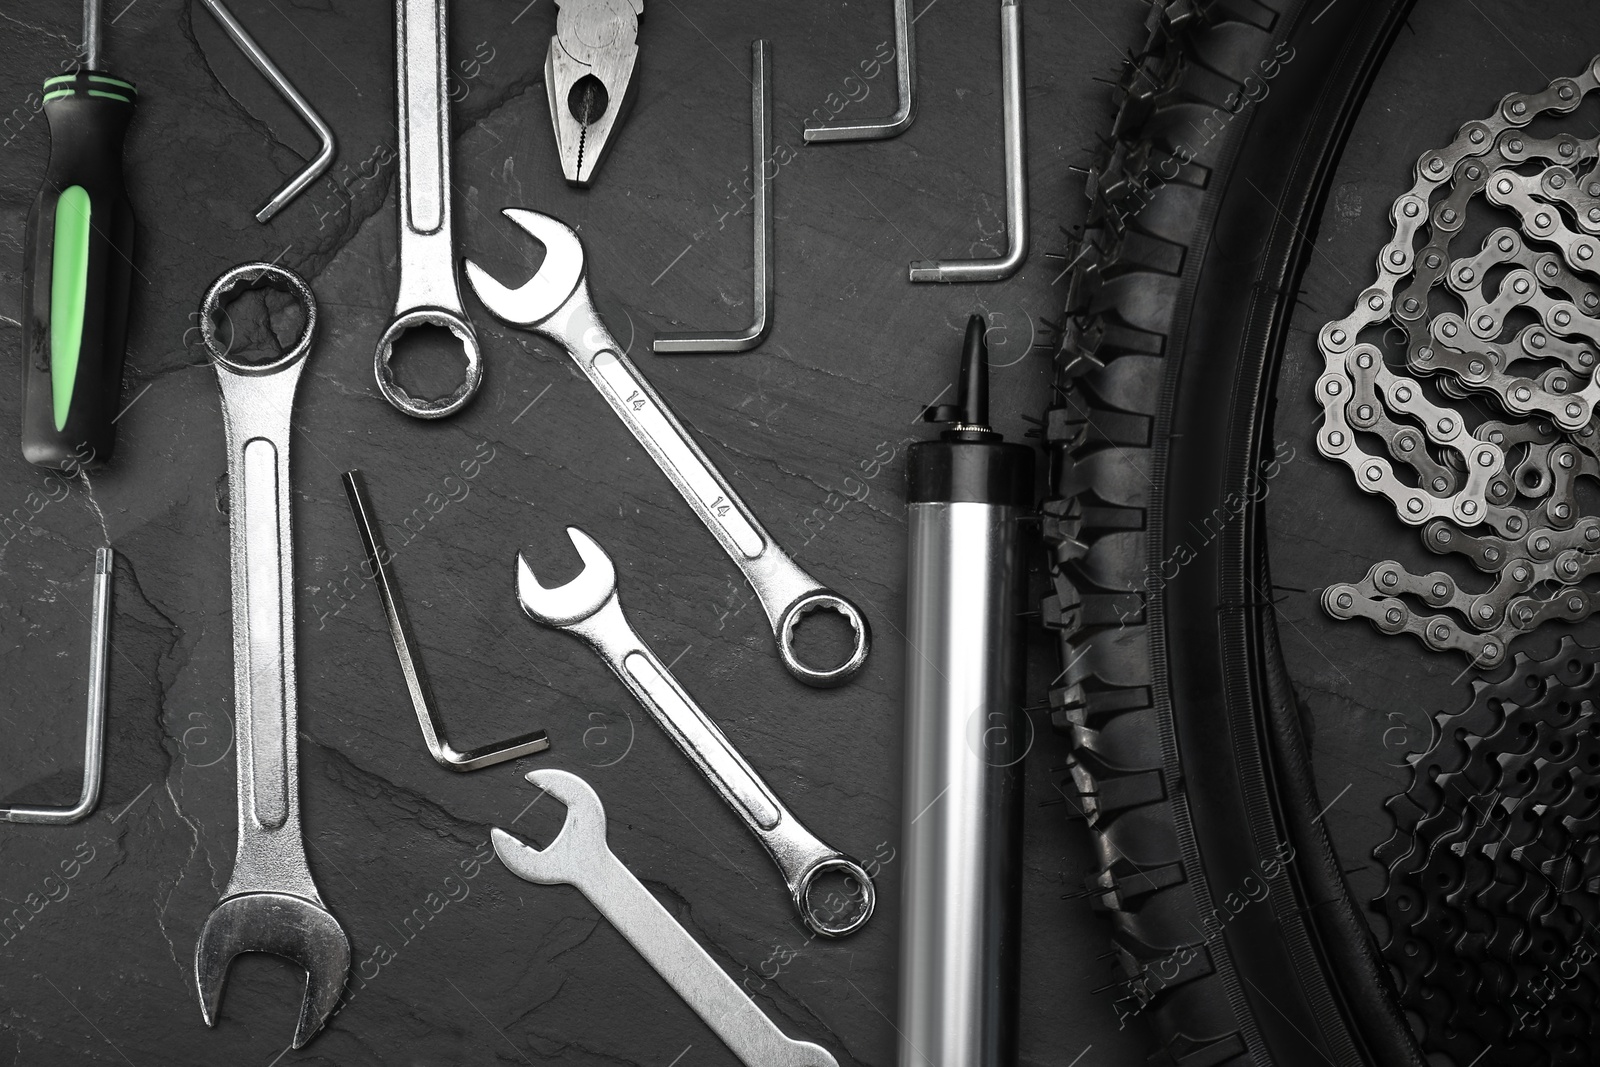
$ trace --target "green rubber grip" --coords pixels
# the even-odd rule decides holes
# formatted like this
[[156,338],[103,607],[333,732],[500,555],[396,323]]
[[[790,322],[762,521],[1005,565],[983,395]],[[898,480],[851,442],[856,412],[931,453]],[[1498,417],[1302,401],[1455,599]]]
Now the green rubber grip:
[[45,82],[43,108],[50,128],[51,148],[45,180],[28,216],[24,252],[22,449],[27,461],[56,469],[74,470],[104,465],[113,453],[125,355],[133,262],[135,222],[123,179],[123,145],[138,93],[130,83],[98,72],[82,71]]

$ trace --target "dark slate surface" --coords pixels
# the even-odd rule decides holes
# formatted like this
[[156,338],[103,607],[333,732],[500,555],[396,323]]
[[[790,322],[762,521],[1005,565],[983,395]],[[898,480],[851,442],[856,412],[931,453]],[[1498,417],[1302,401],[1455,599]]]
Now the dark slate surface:
[[[1490,115],[1505,93],[1541,91],[1555,77],[1579,74],[1597,50],[1594,36],[1578,30],[1588,9],[1546,0],[1474,0],[1469,4],[1420,0],[1379,75],[1339,166],[1306,274],[1279,383],[1276,430],[1279,441],[1294,451],[1268,496],[1268,540],[1282,642],[1296,688],[1313,728],[1319,792],[1328,809],[1326,819],[1357,899],[1369,900],[1383,891],[1385,875],[1370,851],[1394,830],[1382,801],[1409,786],[1407,755],[1429,749],[1433,714],[1465,708],[1476,673],[1460,655],[1428,652],[1415,638],[1383,636],[1365,622],[1332,620],[1320,607],[1320,590],[1330,583],[1359,580],[1379,559],[1398,559],[1416,574],[1444,568],[1473,591],[1487,587],[1486,576],[1425,550],[1416,531],[1401,524],[1387,501],[1359,491],[1345,466],[1321,460],[1314,443],[1321,416],[1311,391],[1323,365],[1314,340],[1323,323],[1344,315],[1374,276],[1377,251],[1394,235],[1389,207],[1413,182],[1415,161],[1423,152],[1449,145],[1461,123]],[[1562,632],[1576,632],[1593,644],[1600,622],[1592,619],[1572,627],[1550,624],[1512,644],[1512,652],[1550,657]],[[1592,97],[1579,111],[1543,129],[1593,137],[1600,106]],[[1493,410],[1480,401],[1472,408],[1457,402],[1474,424]],[[1487,219],[1480,199],[1470,219]],[[1465,237],[1454,248],[1476,250]]]
[[[823,837],[864,858],[898,843],[904,451],[920,407],[941,390],[969,312],[991,314],[1000,427],[1015,436],[1044,404],[1046,361],[1026,354],[1062,301],[1048,251],[1081,215],[1081,184],[1070,173],[1110,118],[1103,76],[1135,32],[1142,4],[1032,3],[1026,11],[1034,257],[1009,284],[915,289],[903,279],[909,259],[997,252],[1003,199],[994,4],[933,3],[917,22],[922,116],[900,141],[866,147],[802,147],[804,117],[863,91],[850,77],[891,39],[888,0],[792,4],[650,0],[643,33],[641,98],[594,191],[567,190],[556,168],[540,71],[555,12],[551,0],[459,0],[452,5],[457,246],[506,276],[530,271],[535,249],[496,216],[502,205],[537,206],[581,229],[606,317],[755,510],[802,563],[864,605],[878,638],[868,669],[851,687],[818,693],[787,678],[735,569],[559,350],[501,327],[468,298],[489,362],[484,392],[463,416],[428,425],[400,416],[375,395],[370,352],[392,306],[396,265],[392,6],[382,0],[239,0],[235,12],[335,127],[341,150],[329,177],[266,227],[251,217],[315,143],[196,2],[110,0],[108,64],[143,90],[126,163],[142,226],[120,449],[114,468],[66,485],[23,463],[14,445],[0,449],[0,511],[53,499],[0,543],[0,799],[63,802],[77,790],[90,551],[107,540],[118,550],[106,785],[99,811],[72,829],[0,825],[0,901],[15,920],[0,944],[0,1061],[22,1064],[513,1063],[732,1064],[730,1054],[573,889],[528,886],[485,857],[489,825],[551,831],[518,772],[547,765],[584,774],[605,798],[615,850],[790,1033],[826,1044],[845,1065],[892,1063],[898,865],[886,864],[879,918],[845,943],[807,943],[764,853],[587,649],[524,620],[513,599],[513,553],[527,546],[554,580],[576,569],[562,527],[581,523],[612,550],[635,625],[790,804]],[[203,288],[228,266],[278,258],[313,282],[324,322],[295,410],[294,482],[303,814],[312,868],[351,940],[361,981],[329,1029],[304,1052],[284,1054],[301,994],[297,974],[283,961],[252,955],[236,963],[216,1031],[202,1026],[191,978],[194,937],[231,871],[234,824],[226,493],[217,385],[191,330]],[[1027,1064],[1129,1064],[1145,1053],[1092,990],[1109,980],[1102,929],[1073,892],[1090,862],[1083,839],[1048,802],[1060,743],[1042,730],[1030,759],[1022,1057]],[[74,52],[78,4],[8,0],[0,8],[0,364],[18,376],[21,230],[48,148],[34,90]],[[354,578],[360,550],[337,477],[351,466],[366,470],[451,729],[467,745],[542,724],[556,745],[550,754],[466,776],[444,772],[425,756],[373,590]],[[776,331],[747,358],[663,360],[645,354],[655,329],[746,322],[750,242],[741,184],[748,155],[748,44],[758,34],[774,41],[779,145]],[[846,116],[887,114],[893,74],[884,69]],[[16,388],[0,389],[0,426],[18,425]],[[1041,694],[1050,672],[1040,643],[1031,691]]]

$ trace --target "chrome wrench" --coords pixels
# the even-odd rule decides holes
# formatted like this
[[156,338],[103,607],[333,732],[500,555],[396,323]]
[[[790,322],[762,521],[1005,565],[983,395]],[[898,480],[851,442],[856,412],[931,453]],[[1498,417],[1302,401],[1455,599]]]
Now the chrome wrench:
[[[447,0],[396,0],[399,156],[400,279],[394,318],[379,340],[375,355],[375,376],[382,395],[398,410],[418,418],[441,418],[462,409],[478,391],[484,374],[476,333],[463,311],[453,251],[450,163],[451,144],[447,68]],[[463,382],[450,395],[436,400],[420,400],[409,395],[395,380],[391,363],[395,343],[408,329],[428,324],[449,330],[459,340],[467,364]]]
[[[533,277],[516,288],[507,287],[470,261],[465,270],[475,293],[494,316],[509,324],[534,331],[562,345],[615,412],[645,448],[746,577],[766,613],[785,669],[804,683],[820,687],[838,686],[854,675],[866,661],[871,633],[860,609],[810,576],[781,549],[609,333],[595,309],[587,284],[584,252],[577,234],[556,218],[510,207],[503,214],[545,246],[545,259]],[[841,665],[820,670],[802,662],[794,651],[794,631],[801,617],[817,609],[837,610],[850,623],[854,636],[851,653]]]
[[579,889],[741,1060],[750,1067],[838,1067],[835,1058],[820,1046],[787,1037],[609,849],[604,809],[597,794],[582,778],[562,770],[546,769],[528,773],[525,780],[549,793],[567,807],[566,821],[554,841],[544,849],[534,849],[500,828],[491,829],[491,839],[499,859],[518,877],[537,884],[569,884]]
[[[227,271],[207,291],[201,313],[201,332],[218,371],[227,446],[236,733],[238,839],[235,864],[224,894],[205,921],[196,948],[194,973],[206,1025],[215,1025],[229,966],[237,954],[254,951],[284,956],[306,969],[307,981],[292,1047],[301,1048],[326,1023],[344,987],[351,960],[349,940],[321,900],[308,867],[299,819],[294,604],[289,475],[290,414],[296,389],[315,331],[317,316],[313,293],[297,275],[273,264],[251,263]],[[303,305],[306,323],[294,348],[274,360],[253,364],[235,360],[216,338],[216,319],[223,297],[234,289],[262,282],[292,292]]]
[[[604,549],[580,529],[568,526],[568,533],[585,566],[577,578],[555,589],[541,586],[524,553],[519,555],[518,590],[522,610],[537,623],[574,634],[590,645],[699,769],[767,849],[784,878],[797,911],[807,926],[821,936],[840,937],[857,931],[871,916],[875,901],[874,883],[859,863],[823,843],[788,810],[710,718],[704,713],[630,626],[620,606],[614,565]],[[810,899],[819,877],[830,872],[845,874],[859,882],[861,896],[853,908],[836,908],[824,919],[817,902]]]

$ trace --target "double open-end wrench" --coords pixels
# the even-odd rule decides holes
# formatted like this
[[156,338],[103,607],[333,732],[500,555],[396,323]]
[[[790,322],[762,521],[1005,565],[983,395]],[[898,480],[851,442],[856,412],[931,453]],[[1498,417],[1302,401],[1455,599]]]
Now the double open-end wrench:
[[[852,677],[866,661],[870,640],[869,624],[856,606],[820,583],[798,566],[775,542],[606,329],[595,309],[587,282],[583,247],[576,233],[556,218],[510,207],[503,214],[545,246],[545,258],[535,275],[516,289],[505,286],[471,261],[466,264],[467,277],[479,298],[495,317],[560,343],[667,476],[747,578],[769,619],[783,664],[797,679],[819,688],[838,685]],[[794,651],[794,630],[802,616],[821,608],[835,610],[845,617],[855,633],[851,653],[843,663],[826,670],[803,664]]]
[[[453,250],[450,168],[450,120],[447,87],[447,0],[396,0],[399,156],[400,279],[394,318],[377,343],[374,372],[381,393],[398,410],[418,418],[440,418],[458,411],[473,397],[482,382],[483,368],[477,337],[462,307]],[[437,400],[420,400],[409,395],[395,380],[391,362],[395,343],[407,331],[422,324],[445,328],[459,340],[466,362],[465,378],[453,393]]]
[[[860,864],[822,842],[791,813],[635,632],[621,610],[614,565],[605,551],[582,530],[568,526],[568,534],[586,567],[574,580],[554,589],[541,586],[524,553],[519,555],[518,590],[522,610],[536,622],[574,634],[592,646],[764,845],[782,874],[803,922],[820,936],[840,937],[857,931],[872,914],[876,894],[870,877]],[[860,897],[826,910],[811,897],[820,875],[841,873],[860,883]]]
[[748,1067],[838,1067],[833,1055],[817,1045],[788,1038],[610,850],[606,837],[606,816],[598,795],[582,778],[562,770],[546,769],[528,773],[525,779],[567,806],[566,821],[555,839],[546,849],[534,849],[500,828],[491,829],[491,839],[499,859],[518,877],[537,884],[569,884],[577,887]]
[[[299,817],[294,605],[289,474],[290,412],[318,319],[313,295],[303,280],[283,267],[252,262],[226,272],[207,291],[201,313],[202,336],[218,370],[227,448],[235,694],[238,837],[235,864],[224,894],[207,919],[195,948],[195,975],[205,1023],[215,1025],[228,969],[236,954],[255,951],[284,956],[304,968],[308,979],[292,1045],[299,1049],[323,1026],[339,999],[352,960],[348,939],[320,898],[307,864]],[[234,359],[216,337],[216,320],[223,298],[237,287],[265,284],[294,293],[304,309],[305,325],[292,349],[269,362],[249,363]]]

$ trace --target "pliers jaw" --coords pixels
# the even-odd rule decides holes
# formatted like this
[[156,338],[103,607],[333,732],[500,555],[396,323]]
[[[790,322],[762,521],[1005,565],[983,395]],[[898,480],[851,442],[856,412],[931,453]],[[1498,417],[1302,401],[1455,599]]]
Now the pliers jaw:
[[634,76],[638,51],[637,42],[638,22],[643,10],[643,0],[562,0],[545,64],[545,82],[557,148],[566,182],[580,188],[590,186],[636,96]]

